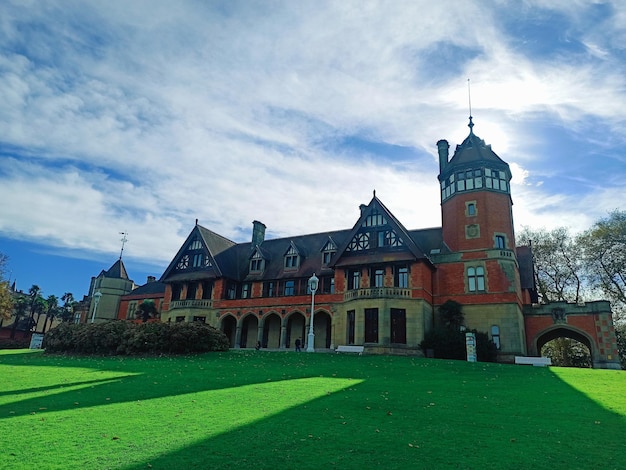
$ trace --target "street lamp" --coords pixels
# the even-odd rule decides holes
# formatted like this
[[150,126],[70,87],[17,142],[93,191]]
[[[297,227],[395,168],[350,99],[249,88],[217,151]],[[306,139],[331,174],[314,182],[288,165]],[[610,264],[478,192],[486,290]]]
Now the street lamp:
[[314,272],[312,276],[308,281],[308,286],[312,296],[311,305],[310,326],[308,335],[307,352],[314,352],[314,333],[313,329],[314,313],[314,301],[315,293],[318,288],[319,281]]
[[94,294],[94,308],[92,313],[91,322],[92,323],[94,323],[99,302],[102,295],[101,291],[96,291]]

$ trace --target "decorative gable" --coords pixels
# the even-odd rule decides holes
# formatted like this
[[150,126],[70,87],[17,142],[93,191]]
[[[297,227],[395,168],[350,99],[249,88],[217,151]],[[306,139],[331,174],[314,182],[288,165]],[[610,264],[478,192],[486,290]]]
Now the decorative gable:
[[322,266],[328,266],[333,258],[337,251],[337,245],[331,237],[327,237],[329,238],[320,251],[321,251],[322,255]]
[[344,266],[405,260],[427,258],[422,249],[418,247],[407,231],[375,195],[367,206],[361,206],[361,216],[353,228],[345,243],[339,248],[331,266]]
[[259,274],[263,272],[265,268],[266,260],[261,251],[258,247],[256,247],[249,259],[249,270],[250,274]]

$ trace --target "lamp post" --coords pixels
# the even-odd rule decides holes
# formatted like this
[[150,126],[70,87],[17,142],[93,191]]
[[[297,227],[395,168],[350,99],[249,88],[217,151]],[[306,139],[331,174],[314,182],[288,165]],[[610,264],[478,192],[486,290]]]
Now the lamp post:
[[96,322],[95,321],[96,313],[100,299],[102,295],[103,294],[99,291],[94,292],[94,308],[92,313],[91,322],[92,323]]
[[311,292],[312,297],[311,302],[311,307],[310,324],[308,336],[307,348],[307,352],[314,352],[314,332],[313,328],[314,316],[314,303],[315,293],[318,288],[319,280],[313,272],[313,276],[308,280],[308,286]]

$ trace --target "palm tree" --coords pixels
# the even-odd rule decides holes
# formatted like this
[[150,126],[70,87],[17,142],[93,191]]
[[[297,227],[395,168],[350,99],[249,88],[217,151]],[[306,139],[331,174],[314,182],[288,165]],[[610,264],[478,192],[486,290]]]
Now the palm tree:
[[67,321],[68,322],[72,321],[73,317],[74,309],[76,303],[74,299],[73,294],[69,292],[65,292],[61,299],[64,303],[61,312],[60,316],[62,321]]
[[[44,305],[45,301],[41,295],[41,291],[40,287],[36,285],[32,285],[29,291],[29,301],[30,319],[28,331],[35,325],[35,330],[37,323],[34,318],[35,314],[37,314],[37,320],[45,309]],[[24,333],[24,337],[26,337],[28,332],[26,330]]]
[[55,317],[58,315],[59,311],[58,298],[54,295],[49,295],[45,302],[46,304],[45,316],[46,314],[46,319],[44,323],[43,329],[43,333],[47,332],[46,331],[46,326],[49,319],[51,327]]

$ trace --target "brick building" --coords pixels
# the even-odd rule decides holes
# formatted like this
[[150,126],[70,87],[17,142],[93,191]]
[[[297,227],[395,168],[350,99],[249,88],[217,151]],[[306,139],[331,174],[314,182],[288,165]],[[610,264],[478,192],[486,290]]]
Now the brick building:
[[[314,328],[316,349],[335,348],[340,345],[363,345],[369,353],[417,353],[424,334],[436,324],[438,307],[449,299],[462,303],[467,327],[488,333],[499,347],[500,361],[511,361],[514,355],[537,354],[537,346],[545,343],[541,328],[527,320],[534,315],[545,321],[552,313],[535,311],[526,318],[524,311],[538,301],[534,287],[532,255],[528,247],[516,247],[510,189],[511,172],[508,165],[474,132],[471,116],[469,135],[450,157],[448,141],[442,140],[437,143],[439,157],[442,222],[441,228],[407,230],[375,194],[369,202],[360,207],[360,216],[349,229],[265,240],[265,225],[255,220],[250,243],[236,243],[196,223],[160,279],[121,298],[118,317],[131,319],[139,304],[147,298],[156,301],[162,322],[203,321],[225,332],[234,348],[250,348],[260,342],[262,347],[274,349],[291,349],[298,337],[306,343],[309,327],[311,295],[306,284],[313,273],[320,279],[315,297]],[[601,351],[590,335],[587,342],[596,364],[613,363],[613,350],[609,346]],[[534,339],[526,338],[527,324],[533,329]],[[583,337],[572,326],[575,338]]]

